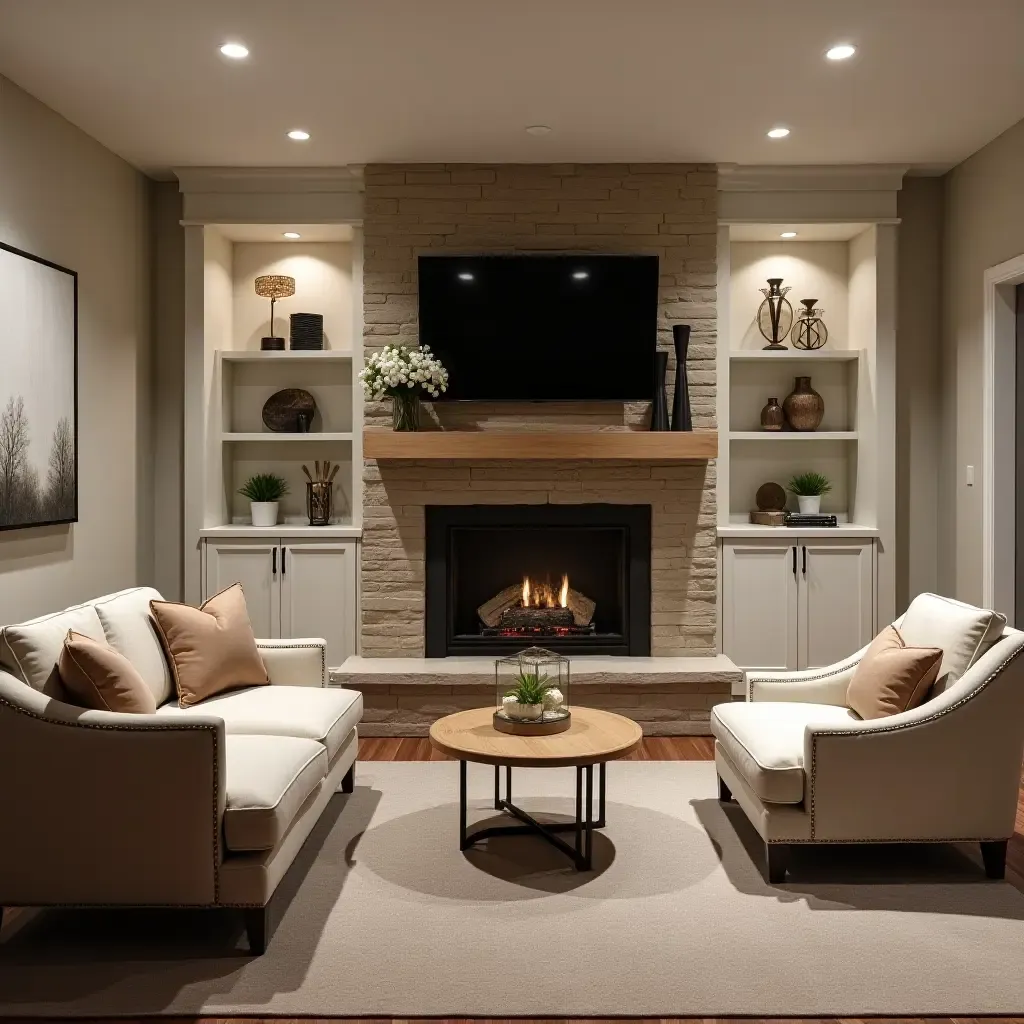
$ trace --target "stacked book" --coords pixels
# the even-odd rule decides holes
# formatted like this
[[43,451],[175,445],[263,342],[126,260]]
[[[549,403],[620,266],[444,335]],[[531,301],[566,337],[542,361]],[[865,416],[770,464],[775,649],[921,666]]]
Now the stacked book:
[[787,513],[786,518],[786,526],[791,527],[814,528],[826,528],[838,526],[837,516],[833,514],[815,513]]
[[292,350],[322,350],[324,346],[323,315],[310,313],[292,313],[290,317],[290,346]]

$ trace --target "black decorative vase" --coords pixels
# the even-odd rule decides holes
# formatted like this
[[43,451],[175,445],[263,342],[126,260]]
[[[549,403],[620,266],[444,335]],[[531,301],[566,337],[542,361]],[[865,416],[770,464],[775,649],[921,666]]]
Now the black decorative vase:
[[676,360],[675,386],[673,403],[671,429],[675,431],[692,431],[692,418],[690,400],[688,389],[687,362],[688,345],[691,331],[690,325],[676,324],[673,328],[673,338]]
[[659,351],[655,355],[655,377],[650,426],[650,431],[666,431],[670,430],[666,386],[666,380],[668,357],[668,353]]

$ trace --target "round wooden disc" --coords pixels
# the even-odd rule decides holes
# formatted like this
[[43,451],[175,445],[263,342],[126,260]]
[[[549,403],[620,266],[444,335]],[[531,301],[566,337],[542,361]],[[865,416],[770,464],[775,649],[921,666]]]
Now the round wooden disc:
[[496,712],[493,716],[493,724],[495,729],[501,732],[513,735],[530,736],[537,736],[552,735],[568,731],[571,725],[571,713],[565,717],[548,721],[532,721],[514,722]]
[[300,414],[307,414],[311,421],[316,409],[316,404],[312,395],[303,389],[289,388],[274,393],[263,406],[262,419],[267,428],[273,432],[298,432],[298,418]]
[[768,482],[760,486],[756,493],[756,504],[759,511],[783,511],[786,506],[786,492],[782,486],[773,482]]
[[440,751],[456,759],[488,764],[528,767],[555,767],[594,764],[624,757],[641,745],[643,731],[635,721],[613,713],[576,705],[571,709],[570,728],[561,734],[545,736],[510,735],[494,729],[494,706],[458,712],[435,721],[429,731],[430,743]]

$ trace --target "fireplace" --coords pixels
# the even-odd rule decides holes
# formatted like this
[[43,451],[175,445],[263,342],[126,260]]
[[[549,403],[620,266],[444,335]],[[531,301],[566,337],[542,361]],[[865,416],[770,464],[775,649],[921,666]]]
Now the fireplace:
[[568,654],[651,656],[651,510],[649,505],[549,505],[426,506],[426,583],[425,608],[427,657],[458,655],[506,655],[536,644]]

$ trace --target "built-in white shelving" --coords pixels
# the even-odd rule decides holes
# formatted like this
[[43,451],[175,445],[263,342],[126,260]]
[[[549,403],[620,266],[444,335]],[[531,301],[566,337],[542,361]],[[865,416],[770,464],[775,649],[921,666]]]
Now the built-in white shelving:
[[250,350],[221,350],[219,354],[222,361],[231,362],[265,362],[269,363],[280,362],[316,363],[321,362],[347,362],[352,360],[353,354],[349,351],[325,350],[280,350],[276,351]]
[[734,350],[729,352],[729,360],[736,362],[833,362],[849,362],[861,359],[862,349],[831,349],[827,347],[813,351],[792,349],[782,351],[758,349]]
[[859,434],[855,431],[734,431],[729,434],[730,441],[766,441],[770,442],[795,441],[807,442],[822,441],[858,441]]
[[254,442],[261,443],[265,442],[286,443],[333,442],[350,442],[354,439],[352,432],[250,432],[225,432],[220,436],[223,442]]

